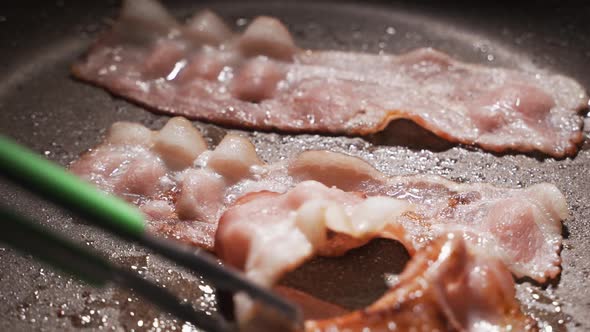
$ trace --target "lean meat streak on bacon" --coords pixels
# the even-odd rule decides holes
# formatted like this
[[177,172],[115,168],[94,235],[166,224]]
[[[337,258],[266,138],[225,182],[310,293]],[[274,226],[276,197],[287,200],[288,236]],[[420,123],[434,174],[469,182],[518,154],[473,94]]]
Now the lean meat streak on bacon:
[[[253,205],[259,221],[268,220],[276,212],[280,216],[296,214],[303,218],[297,225],[299,240],[324,241],[321,233],[314,232],[316,222],[330,219],[329,228],[340,234],[330,245],[319,248],[316,254],[328,256],[339,255],[375,237],[398,239],[412,255],[437,237],[450,232],[461,234],[466,241],[503,261],[513,274],[519,277],[528,276],[540,282],[556,277],[560,271],[561,222],[568,214],[565,198],[554,185],[543,183],[520,189],[499,188],[486,184],[458,184],[437,176],[421,175],[387,177],[361,159],[327,151],[308,151],[282,162],[267,164],[257,156],[255,148],[249,140],[239,135],[229,134],[211,151],[200,133],[187,119],[172,118],[160,131],[153,131],[139,124],[120,122],[112,126],[103,144],[88,152],[71,165],[71,171],[108,192],[118,195],[139,206],[146,215],[152,231],[173,237],[212,250],[219,219],[229,205],[236,204],[222,217],[222,228],[217,233],[217,241],[231,230],[239,232],[243,228],[256,227],[256,223],[234,223],[229,216]],[[262,232],[257,240],[270,239],[293,227],[277,221]],[[371,217],[375,210],[393,216],[385,221]],[[301,257],[307,257],[308,249],[303,246],[284,251],[290,255],[300,250],[304,251]],[[275,201],[287,200],[290,204],[276,205]],[[225,256],[230,262],[244,258]],[[251,233],[243,242],[247,244],[255,233]],[[277,205],[284,209],[275,212]],[[289,245],[287,240],[278,245]],[[222,241],[218,249],[225,247]]]
[[103,87],[115,94],[147,106],[153,110],[221,124],[253,129],[357,135],[364,135],[381,131],[394,119],[409,119],[448,141],[478,146],[491,151],[537,151],[556,157],[574,155],[582,138],[583,121],[578,112],[587,106],[588,98],[583,88],[576,82],[566,77],[540,72],[527,72],[462,63],[443,53],[430,49],[419,49],[403,55],[375,55],[335,51],[303,50],[297,48],[287,28],[278,20],[268,17],[258,17],[240,34],[232,32],[219,17],[209,11],[199,12],[185,24],[180,24],[155,0],[125,1],[119,18],[112,28],[97,41],[85,58],[74,65],[73,72],[76,77]]

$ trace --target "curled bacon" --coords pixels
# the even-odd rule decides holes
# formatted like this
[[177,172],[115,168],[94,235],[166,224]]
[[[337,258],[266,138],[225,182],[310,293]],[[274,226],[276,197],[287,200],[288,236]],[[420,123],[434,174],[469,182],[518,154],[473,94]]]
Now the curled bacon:
[[399,277],[398,283],[392,287],[378,300],[367,308],[340,316],[319,320],[308,320],[305,324],[305,330],[318,332],[323,331],[419,331],[535,331],[536,326],[533,320],[522,313],[519,304],[515,299],[514,282],[509,272],[502,263],[481,253],[477,254],[459,237],[450,234],[437,239],[416,254]]

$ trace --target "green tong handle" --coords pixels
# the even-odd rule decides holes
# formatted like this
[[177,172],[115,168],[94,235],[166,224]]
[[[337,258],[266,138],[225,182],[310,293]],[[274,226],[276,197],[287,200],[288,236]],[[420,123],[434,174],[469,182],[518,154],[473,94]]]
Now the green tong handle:
[[43,197],[63,207],[74,211],[92,221],[115,232],[128,238],[137,239],[143,235],[145,230],[144,217],[138,209],[115,197],[106,194],[96,189],[91,185],[79,179],[62,168],[4,136],[0,135],[0,174],[6,175],[10,179]]

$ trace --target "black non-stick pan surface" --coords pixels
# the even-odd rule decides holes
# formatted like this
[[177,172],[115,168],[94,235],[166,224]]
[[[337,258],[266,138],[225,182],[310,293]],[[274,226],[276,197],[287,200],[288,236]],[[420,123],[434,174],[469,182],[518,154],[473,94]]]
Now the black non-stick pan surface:
[[[435,47],[466,61],[488,65],[527,69],[542,68],[572,76],[590,90],[590,38],[587,32],[590,7],[582,2],[466,2],[458,3],[424,2],[321,2],[169,1],[165,4],[179,17],[185,17],[197,9],[211,7],[236,26],[243,26],[254,16],[264,14],[278,16],[291,28],[298,43],[303,47],[397,53],[425,46]],[[81,153],[97,144],[108,127],[117,120],[137,121],[154,128],[160,127],[167,119],[70,78],[69,67],[101,30],[115,17],[119,3],[56,0],[36,4],[20,1],[3,1],[0,7],[0,131],[65,166]],[[519,187],[545,181],[556,184],[567,197],[571,213],[564,224],[563,271],[559,279],[541,287],[523,279],[518,282],[518,295],[525,311],[540,319],[544,331],[590,331],[590,145],[588,139],[576,157],[562,160],[515,154],[496,155],[471,148],[447,144],[406,122],[397,122],[384,133],[366,139],[248,132],[262,158],[270,162],[285,158],[307,149],[328,149],[363,157],[386,174],[435,173],[462,182],[489,182],[500,186]],[[56,330],[191,330],[190,326],[178,321],[123,289],[94,289],[11,249],[0,247],[0,331]],[[0,182],[0,192],[2,201],[83,243],[100,251],[113,260],[167,287],[203,310],[215,311],[215,293],[207,283],[153,254],[108,235],[4,182]],[[408,258],[401,245],[388,241],[375,241],[341,258],[315,260],[287,277],[286,283],[348,308],[364,307],[386,290],[383,280],[390,273],[399,273]],[[216,144],[229,129],[197,122],[212,144]]]

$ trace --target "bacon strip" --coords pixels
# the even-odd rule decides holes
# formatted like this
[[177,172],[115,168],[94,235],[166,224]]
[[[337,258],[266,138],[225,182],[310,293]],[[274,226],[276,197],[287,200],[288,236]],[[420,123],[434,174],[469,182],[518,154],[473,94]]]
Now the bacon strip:
[[359,159],[326,151],[311,151],[303,153],[290,164],[290,172],[298,181],[313,180],[349,191],[358,191],[373,196],[385,196],[409,201],[416,206],[414,213],[403,216],[400,221],[407,233],[403,238],[393,237],[403,243],[411,253],[438,235],[450,231],[463,233],[466,240],[497,254],[517,277],[528,276],[542,282],[559,274],[561,260],[559,253],[563,239],[561,233],[562,226],[560,221],[567,217],[568,210],[565,198],[555,186],[547,183],[537,184],[525,189],[511,189],[494,187],[488,184],[459,184],[437,176],[424,175],[385,177],[365,162]]
[[[223,261],[243,270],[248,278],[266,287],[272,287],[282,276],[316,255],[339,255],[350,249],[363,245],[372,238],[379,236],[399,239],[405,237],[405,230],[399,219],[416,208],[406,201],[382,197],[367,198],[357,194],[326,187],[316,182],[302,182],[285,194],[263,192],[247,194],[223,214],[216,237],[216,252]],[[532,324],[531,320],[524,316],[514,298],[514,286],[511,274],[493,252],[486,251],[460,234],[449,233],[434,240],[418,251],[400,276],[398,283],[379,300],[365,309],[337,317],[306,321],[306,331],[342,331],[389,330],[393,326],[400,330],[416,329],[426,331],[437,330],[478,331],[484,327],[504,330],[511,326],[519,331]],[[237,294],[235,298],[237,318],[245,331],[271,331],[267,317],[256,304],[243,294]]]
[[500,152],[510,150],[525,152],[536,150],[555,157],[574,155],[582,138],[583,121],[578,112],[588,105],[588,95],[578,83],[566,77],[540,72],[527,72],[462,63],[443,53],[430,49],[419,49],[403,55],[376,55],[331,51],[299,50],[285,27],[276,19],[265,17],[256,18],[242,34],[236,35],[214,14],[208,11],[198,13],[184,25],[179,24],[155,0],[125,1],[119,20],[91,49],[86,57],[74,65],[73,72],[76,77],[103,87],[113,93],[147,106],[153,110],[242,128],[355,135],[365,135],[381,131],[393,120],[408,119],[448,141],[478,146],[490,151]]
[[[327,187],[316,182],[302,182],[285,194],[263,192],[247,194],[223,214],[216,237],[216,252],[223,261],[243,270],[248,278],[266,287],[272,287],[282,276],[316,255],[339,255],[350,249],[360,246],[377,236],[399,239],[406,238],[406,231],[399,219],[417,208],[406,201],[376,196],[367,198],[358,194]],[[379,300],[365,309],[335,317],[305,321],[305,331],[387,331],[391,330],[448,331],[502,331],[512,329],[520,331],[533,328],[533,321],[522,313],[515,299],[514,282],[509,271],[493,251],[489,251],[461,233],[444,233],[417,252],[400,276],[398,282]],[[243,294],[237,294],[235,300],[238,319],[244,331],[271,331],[267,317],[256,304]]]
[[341,316],[322,320],[308,320],[305,324],[305,331],[393,331],[535,331],[536,327],[533,320],[522,313],[518,303],[514,298],[515,292],[514,283],[510,274],[500,261],[488,257],[484,254],[477,254],[459,238],[449,234],[449,238],[441,237],[417,253],[399,277],[399,282],[381,298],[367,308]]
[[[327,187],[315,181],[305,181],[283,194],[265,192],[251,193],[241,198],[222,215],[216,237],[216,253],[225,262],[243,270],[248,278],[266,287],[272,287],[282,276],[316,255],[330,256],[337,255],[364,244],[374,237],[408,239],[402,218],[419,209],[408,201],[379,196],[366,197],[360,194]],[[398,283],[376,302],[365,309],[336,317],[305,321],[305,331],[386,331],[390,330],[451,331],[480,331],[529,330],[534,328],[533,321],[522,313],[515,299],[514,282],[509,271],[498,257],[497,248],[488,248],[480,238],[475,242],[471,236],[451,231],[456,227],[450,226],[451,233],[444,232],[417,252],[399,278]],[[236,315],[243,331],[272,331],[278,328],[276,320],[269,320],[269,315],[243,294],[237,294],[234,299],[236,304]],[[494,236],[476,234],[489,240]]]
[[[153,232],[164,234],[212,250],[218,221],[227,207],[238,200],[243,203],[249,197],[248,193],[267,192],[269,196],[287,192],[301,183],[312,181],[320,186],[334,187],[347,192],[354,197],[367,196],[372,200],[391,199],[411,205],[413,210],[403,214],[396,221],[403,233],[390,228],[388,237],[401,241],[412,254],[438,236],[450,231],[461,233],[469,242],[485,249],[502,260],[517,277],[528,276],[541,282],[560,274],[561,221],[568,215],[566,200],[555,186],[544,183],[521,189],[498,188],[487,184],[458,184],[436,176],[419,175],[387,177],[361,159],[325,151],[308,151],[282,162],[267,164],[258,157],[254,146],[244,137],[230,133],[211,151],[199,132],[184,118],[173,118],[159,131],[152,131],[138,124],[126,123],[114,123],[104,143],[83,156],[71,165],[71,171],[108,192],[116,194],[139,206],[146,215]],[[346,250],[346,241],[341,248],[325,248],[323,255],[337,255]],[[301,200],[313,200],[314,194]],[[355,235],[354,229],[348,229],[349,235]]]

